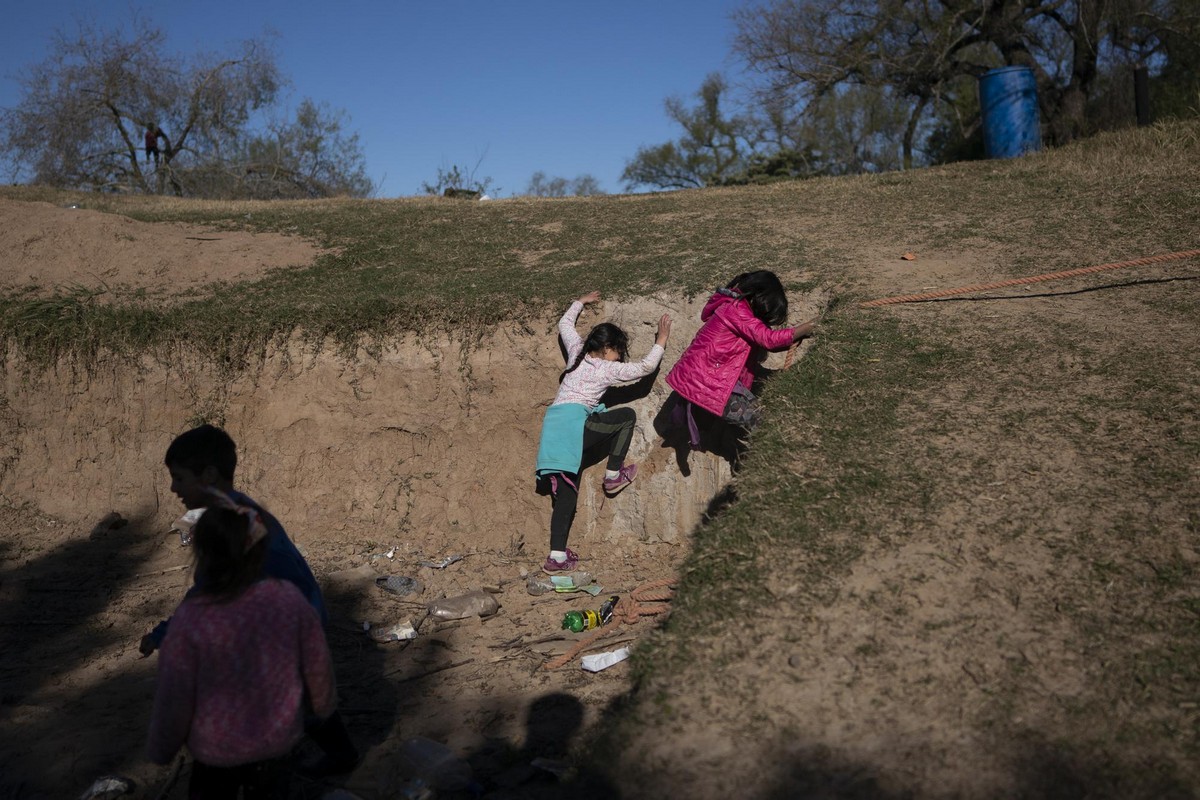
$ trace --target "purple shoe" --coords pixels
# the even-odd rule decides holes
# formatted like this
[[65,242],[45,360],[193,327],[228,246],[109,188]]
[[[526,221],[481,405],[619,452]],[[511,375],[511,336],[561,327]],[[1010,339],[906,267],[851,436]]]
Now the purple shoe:
[[604,478],[603,485],[604,492],[610,496],[615,495],[632,482],[637,472],[637,464],[629,464],[621,467],[617,477],[613,478]]
[[578,555],[571,548],[566,548],[566,558],[563,560],[556,560],[548,556],[545,561],[541,571],[547,574],[554,574],[575,571],[578,565]]

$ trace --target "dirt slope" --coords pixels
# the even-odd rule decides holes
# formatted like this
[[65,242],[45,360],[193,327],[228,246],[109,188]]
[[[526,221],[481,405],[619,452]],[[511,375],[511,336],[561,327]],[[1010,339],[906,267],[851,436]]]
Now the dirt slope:
[[[50,370],[25,371],[17,360],[6,373],[0,415],[0,487],[4,534],[0,541],[0,667],[5,678],[0,737],[4,783],[23,798],[72,796],[106,771],[128,775],[140,782],[139,797],[153,797],[172,775],[141,760],[155,661],[138,658],[137,640],[175,607],[189,582],[189,552],[168,528],[182,510],[170,492],[161,457],[172,437],[201,418],[219,420],[240,444],[238,483],[280,517],[326,587],[335,618],[331,631],[344,709],[368,758],[347,784],[365,797],[386,797],[402,779],[395,751],[403,739],[420,734],[446,742],[471,758],[493,792],[553,789],[554,776],[528,769],[529,754],[565,757],[569,728],[588,727],[629,684],[626,664],[597,675],[582,674],[577,663],[553,672],[540,667],[582,637],[561,632],[562,615],[671,574],[704,510],[730,479],[729,463],[710,454],[691,454],[684,476],[675,449],[664,447],[653,423],[668,394],[662,380],[641,381],[614,399],[638,410],[639,426],[630,455],[642,465],[636,484],[613,500],[602,497],[595,468],[589,470],[571,543],[604,589],[604,596],[528,594],[525,577],[545,556],[549,500],[534,494],[531,468],[542,412],[553,396],[561,360],[551,319],[537,325],[506,328],[471,346],[452,339],[407,340],[355,361],[293,343],[234,376],[183,355],[108,360],[84,369],[65,362]],[[77,253],[119,271],[99,276],[162,292],[198,279],[250,275],[207,250],[180,257],[195,232],[40,204],[5,204],[5,244],[43,242],[14,264],[21,280],[33,277],[43,286],[77,280]],[[658,297],[627,304],[606,303],[580,320],[581,328],[609,318],[631,332],[635,355],[651,346],[656,318],[668,311],[678,319],[665,363],[672,363],[698,326],[699,300]],[[482,587],[495,594],[502,612],[484,621],[425,621],[412,644],[376,644],[363,633],[363,623],[420,622],[424,602]],[[236,237],[258,266],[293,262],[308,246],[249,234]],[[426,588],[418,597],[397,598],[377,590],[372,577],[390,574],[417,577]],[[611,634],[612,648],[633,642],[652,622]],[[161,257],[189,275],[144,268]],[[814,312],[819,299],[797,298],[798,312]],[[421,565],[463,556],[443,569]],[[304,796],[317,796],[321,785],[303,784]],[[183,797],[183,781],[168,796]]]
[[[368,758],[346,785],[366,799],[396,795],[399,743],[417,733],[447,742],[471,759],[489,797],[587,796],[622,797],[1191,797],[1196,781],[1197,698],[1163,654],[1179,647],[1178,610],[1199,607],[1196,458],[1164,462],[1165,445],[1200,441],[1200,338],[1186,313],[1195,303],[1195,264],[1174,264],[1012,293],[1017,299],[878,308],[933,341],[951,340],[973,358],[903,408],[906,426],[893,444],[914,474],[911,504],[871,510],[872,529],[844,533],[863,554],[821,594],[797,590],[790,580],[814,554],[773,552],[757,614],[728,629],[691,635],[704,657],[661,676],[631,699],[628,664],[597,674],[539,669],[567,640],[554,640],[564,609],[599,605],[589,598],[528,595],[521,575],[542,560],[548,502],[532,493],[528,475],[542,407],[552,397],[559,361],[551,321],[499,330],[472,348],[448,339],[400,342],[356,363],[292,344],[232,378],[182,356],[6,375],[0,416],[0,658],[0,790],[16,798],[75,796],[99,774],[117,771],[139,779],[138,797],[156,797],[171,775],[140,760],[155,666],[136,654],[136,638],[173,608],[188,583],[187,552],[166,529],[177,510],[159,460],[170,437],[200,417],[222,420],[244,448],[239,483],[279,514],[327,586],[342,705]],[[646,467],[637,484],[614,500],[602,500],[592,468],[572,540],[608,592],[622,594],[677,567],[705,508],[730,477],[722,459],[692,453],[685,470],[651,424],[666,395],[661,380],[633,400],[641,422],[633,453]],[[1020,252],[981,240],[968,251],[919,246],[915,262],[898,259],[913,243],[863,230],[856,208],[833,208],[846,227],[831,231],[800,212],[775,218],[779,249],[836,238],[852,257],[841,279],[872,297],[1006,277]],[[422,606],[374,590],[374,572],[416,576],[427,586],[417,602],[486,586],[502,605],[490,620],[425,624],[412,645],[373,643],[360,624],[418,618]],[[605,775],[580,775],[566,787],[528,765],[533,756],[554,758],[613,719],[616,701],[637,725]],[[635,353],[648,346],[656,316],[669,309],[679,320],[665,363],[671,364],[696,328],[696,304],[680,297],[655,297],[602,310],[633,332]],[[85,243],[110,263],[146,261],[177,229],[148,225],[136,235],[145,252],[131,257],[111,231]],[[786,476],[816,477],[818,432],[799,424],[788,434],[797,458],[779,467]],[[1105,251],[1065,239],[1054,260],[1083,266]],[[797,318],[820,307],[826,297],[794,298]],[[73,275],[50,251],[41,253],[51,274]],[[95,524],[112,510],[131,520],[123,528]],[[442,570],[418,565],[451,555],[465,556]],[[145,269],[126,279],[164,290]],[[649,620],[610,639],[645,636]],[[301,796],[318,798],[327,787],[306,782]],[[1150,726],[1169,733],[1151,740],[1138,735]]]

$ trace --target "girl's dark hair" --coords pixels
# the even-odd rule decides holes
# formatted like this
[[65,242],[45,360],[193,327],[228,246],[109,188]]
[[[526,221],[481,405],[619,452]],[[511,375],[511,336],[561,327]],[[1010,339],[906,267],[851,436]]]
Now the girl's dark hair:
[[576,369],[585,355],[602,351],[610,347],[618,353],[620,361],[625,361],[628,356],[628,336],[622,329],[614,324],[605,322],[595,326],[588,335],[580,352],[573,363],[568,366],[560,376],[560,383],[565,376]]
[[196,583],[204,595],[217,602],[230,602],[262,576],[267,547],[267,536],[246,549],[250,518],[234,510],[212,507],[205,511],[193,528],[195,556]]
[[771,271],[760,270],[741,274],[730,281],[726,288],[736,290],[747,300],[754,315],[768,326],[778,326],[786,321],[788,312],[788,301],[781,282],[777,276]]

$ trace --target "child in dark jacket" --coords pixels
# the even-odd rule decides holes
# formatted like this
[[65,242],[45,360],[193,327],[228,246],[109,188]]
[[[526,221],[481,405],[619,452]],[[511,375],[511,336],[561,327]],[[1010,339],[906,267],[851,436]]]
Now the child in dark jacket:
[[[202,425],[178,436],[168,448],[164,460],[171,478],[171,490],[189,510],[207,507],[212,502],[214,490],[230,498],[233,503],[253,510],[263,522],[266,533],[263,541],[264,555],[261,565],[262,576],[283,580],[293,585],[312,608],[322,626],[328,622],[328,617],[320,587],[307,563],[288,536],[280,522],[250,498],[232,488],[237,462],[236,444],[226,432],[211,425]],[[341,715],[335,711],[327,719],[309,718],[306,733],[325,753],[320,760],[304,767],[304,771],[317,777],[349,772],[359,763],[359,754],[348,733]],[[161,623],[141,639],[140,649],[144,656],[151,654],[169,638],[171,619]],[[197,570],[189,596],[205,590],[205,576]]]
[[269,534],[260,512],[220,491],[211,490],[207,509],[194,528],[196,587],[176,610],[169,635],[163,640],[148,749],[151,760],[165,765],[184,744],[195,759],[188,796],[193,800],[232,798],[243,788],[247,798],[286,798],[290,776],[290,752],[304,734],[306,714],[324,720],[334,714],[336,698],[331,658],[318,614],[292,582],[264,576]]

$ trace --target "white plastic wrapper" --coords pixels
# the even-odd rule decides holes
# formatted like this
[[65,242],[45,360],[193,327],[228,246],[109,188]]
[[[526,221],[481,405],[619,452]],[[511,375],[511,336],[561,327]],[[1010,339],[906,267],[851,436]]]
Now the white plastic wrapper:
[[616,650],[602,653],[586,655],[581,658],[581,668],[590,672],[597,672],[607,668],[628,658],[631,650],[627,647],[623,647]]
[[206,509],[202,507],[201,508],[191,509],[186,512],[173,523],[171,530],[179,533],[183,545],[190,545],[193,535],[193,528],[205,511]]
[[417,638],[418,633],[411,622],[406,621],[392,625],[384,625],[376,626],[372,625],[367,628],[367,634],[375,641],[380,643],[409,640]]

